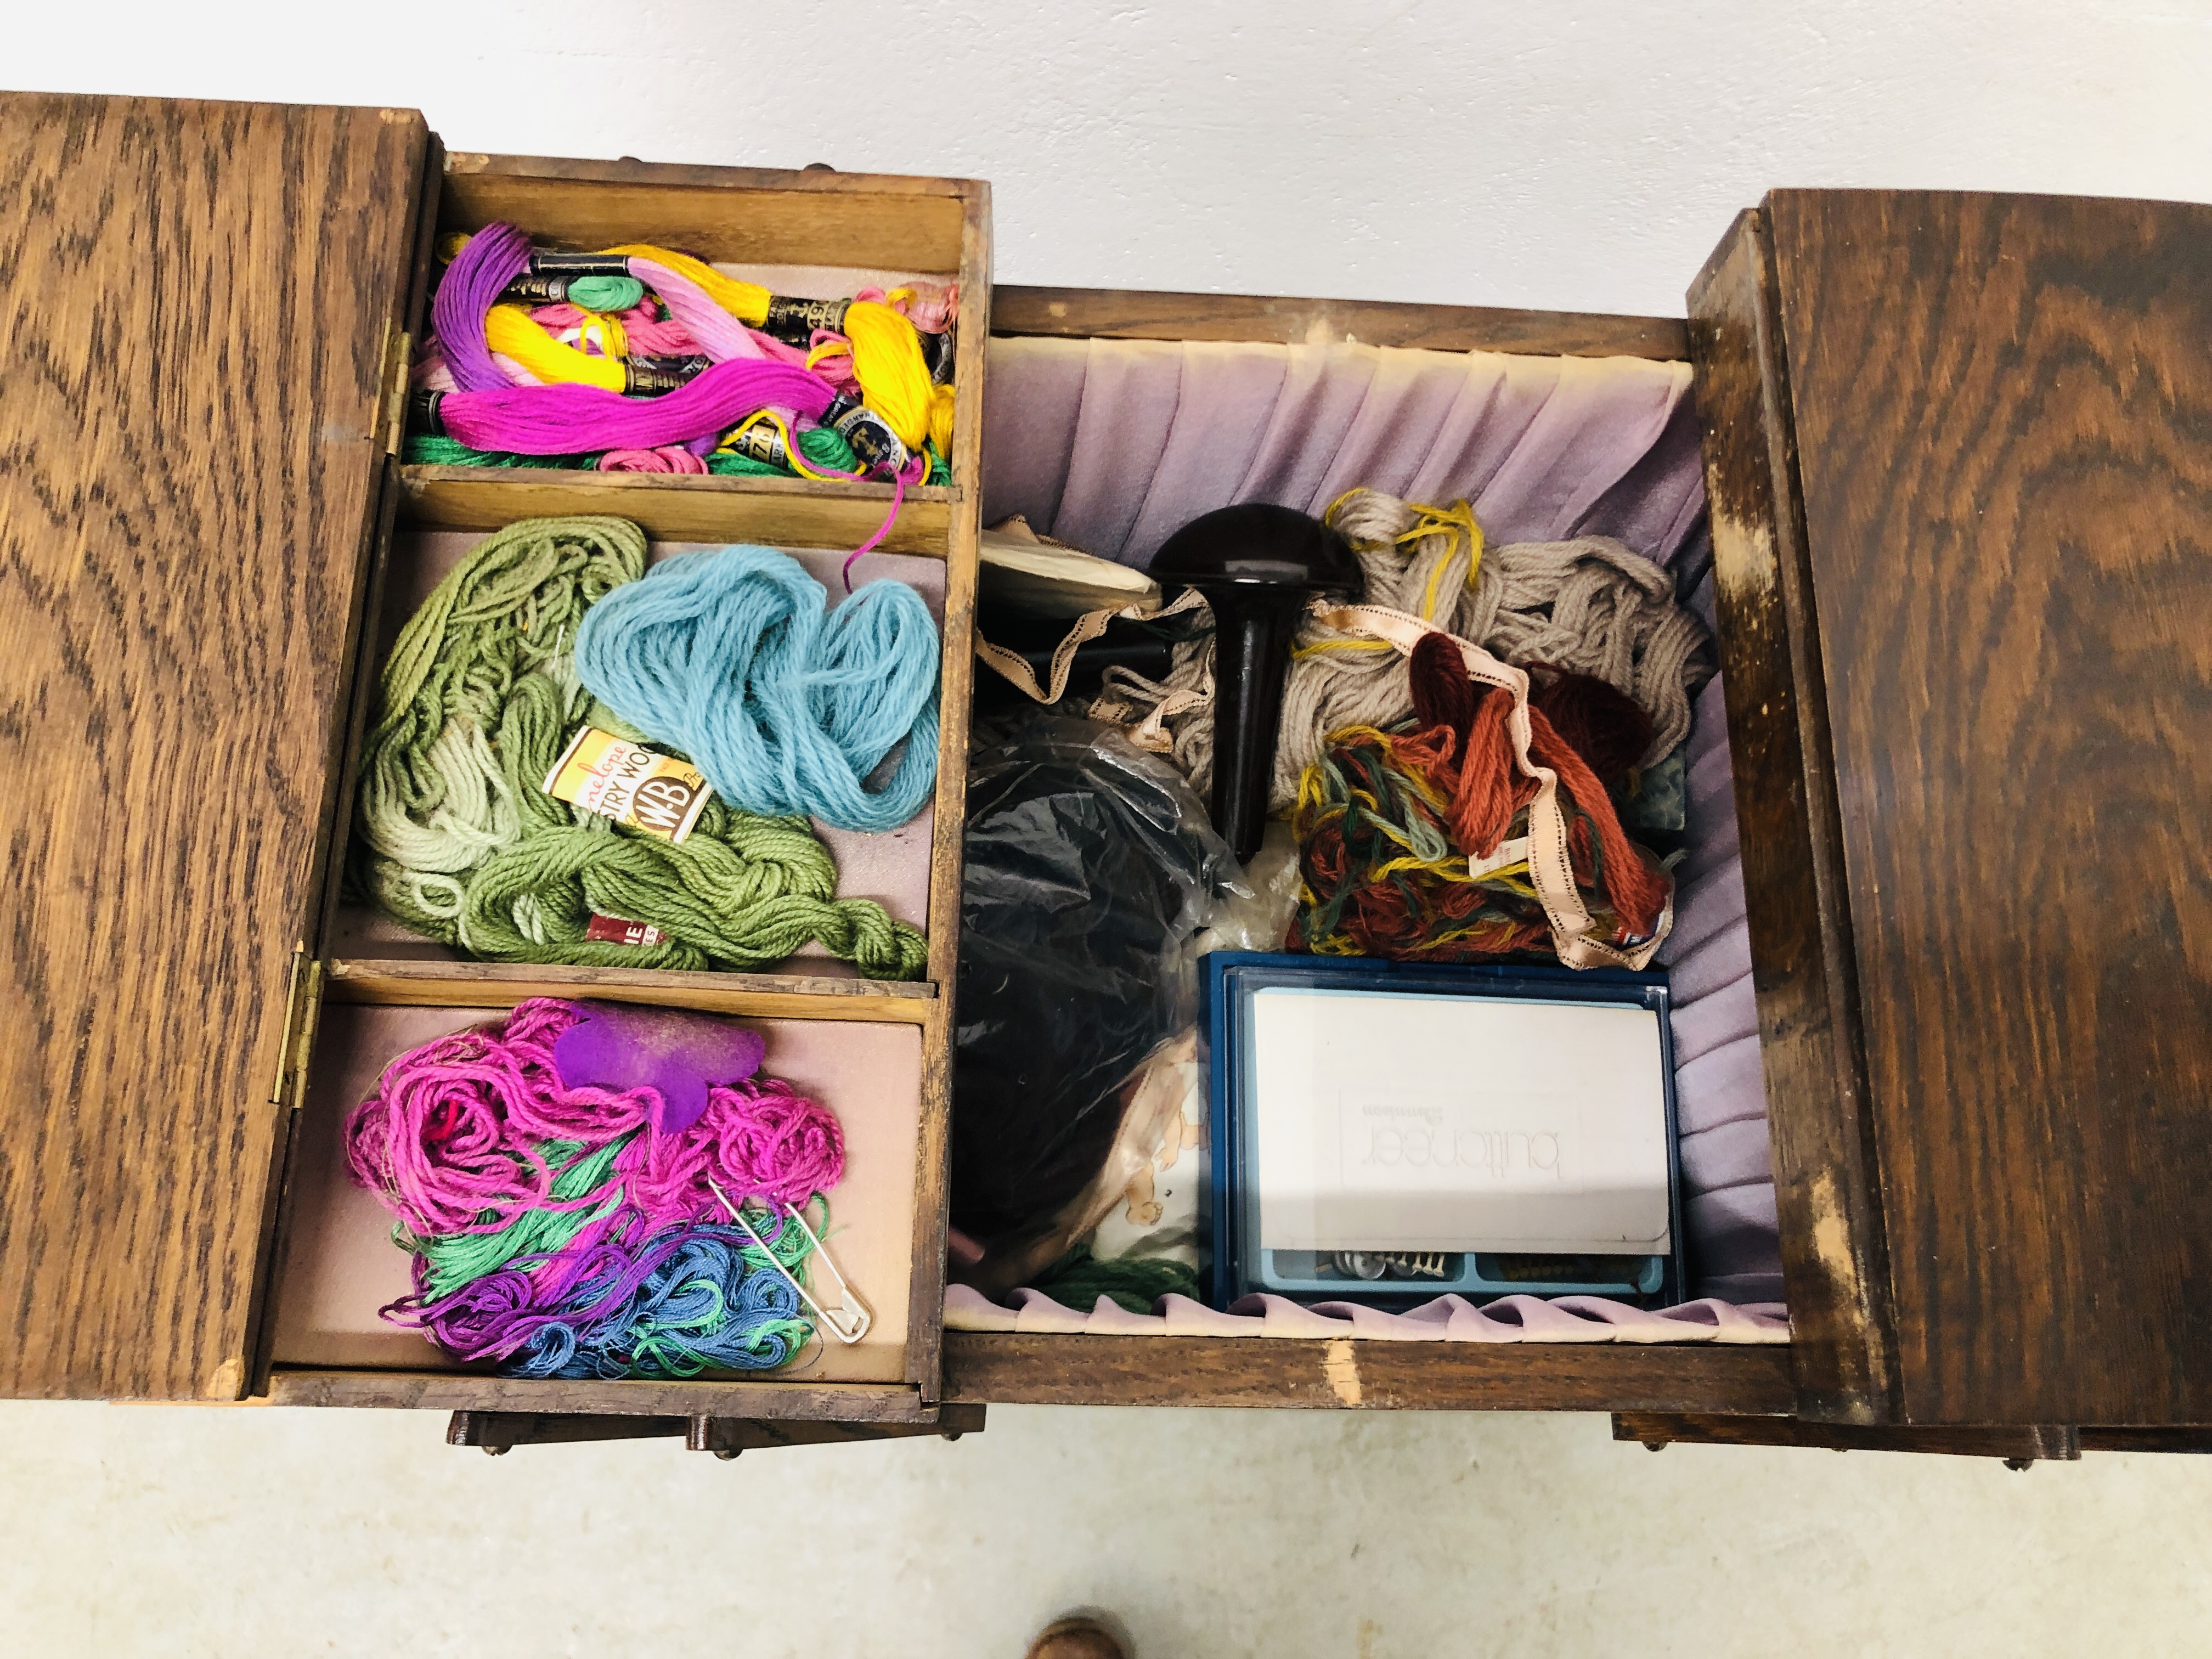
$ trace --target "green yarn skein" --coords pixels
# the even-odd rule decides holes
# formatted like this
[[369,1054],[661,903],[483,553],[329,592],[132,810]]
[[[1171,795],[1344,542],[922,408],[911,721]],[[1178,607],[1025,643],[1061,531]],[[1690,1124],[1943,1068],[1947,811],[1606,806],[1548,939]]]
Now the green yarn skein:
[[602,313],[626,312],[641,302],[645,291],[643,283],[633,276],[582,276],[570,278],[566,288],[566,300],[584,310]]
[[[403,629],[385,666],[359,772],[354,882],[384,910],[413,930],[489,960],[665,969],[756,968],[782,960],[811,939],[878,979],[915,979],[926,967],[927,940],[872,900],[837,898],[836,862],[803,817],[760,817],[711,799],[681,845],[632,830],[545,794],[542,781],[580,724],[637,736],[578,685],[571,660],[576,625],[591,603],[644,571],[646,537],[634,523],[606,517],[525,520],[485,538],[446,577]],[[666,937],[655,945],[633,945],[585,937],[594,913],[650,924]]]
[[[816,426],[799,432],[796,440],[799,453],[809,465],[819,470],[849,473],[860,471],[857,458],[842,434],[832,428]],[[717,450],[705,457],[708,472],[721,476],[797,477],[793,468],[731,451]]]
[[481,452],[450,437],[415,432],[406,438],[404,459],[408,465],[489,466],[525,469],[596,470],[599,452],[566,455],[526,455],[507,452]]
[[[551,1253],[566,1245],[586,1227],[606,1217],[623,1204],[623,1191],[617,1184],[596,1206],[562,1209],[525,1207],[508,1225],[493,1232],[467,1232],[416,1238],[403,1224],[393,1230],[394,1244],[424,1258],[423,1293],[432,1300],[441,1298],[478,1277],[501,1268],[517,1257]],[[582,1157],[583,1141],[545,1141],[534,1149],[541,1162],[558,1170],[550,1188],[550,1198],[566,1204],[587,1196],[607,1182],[617,1157],[638,1132],[633,1131]]]
[[1198,1275],[1194,1267],[1163,1257],[1124,1257],[1102,1261],[1091,1256],[1088,1244],[1079,1243],[1058,1261],[1033,1278],[1030,1285],[1066,1306],[1085,1313],[1091,1310],[1100,1295],[1107,1296],[1127,1311],[1149,1315],[1159,1297],[1171,1293],[1195,1298],[1198,1291]]

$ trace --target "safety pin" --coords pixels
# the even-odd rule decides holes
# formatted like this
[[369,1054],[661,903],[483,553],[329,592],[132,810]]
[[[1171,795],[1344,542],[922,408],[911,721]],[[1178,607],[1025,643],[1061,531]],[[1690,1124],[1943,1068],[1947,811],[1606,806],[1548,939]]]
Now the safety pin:
[[787,1204],[783,1206],[788,1218],[798,1224],[809,1240],[817,1258],[836,1280],[842,1301],[836,1314],[824,1308],[779,1258],[717,1183],[710,1180],[708,1183],[733,1221],[744,1231],[823,1322],[842,1342],[849,1345],[860,1342],[871,1327],[873,1316],[851,1289],[817,1235],[796,1208]]

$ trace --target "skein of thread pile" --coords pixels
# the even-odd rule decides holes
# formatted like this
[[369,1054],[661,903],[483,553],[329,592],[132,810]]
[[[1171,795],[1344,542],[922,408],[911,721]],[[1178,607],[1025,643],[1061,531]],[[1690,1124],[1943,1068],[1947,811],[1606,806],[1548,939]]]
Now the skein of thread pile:
[[[1707,629],[1674,599],[1672,573],[1607,537],[1483,548],[1480,527],[1465,501],[1434,507],[1360,488],[1339,497],[1324,518],[1351,541],[1365,573],[1367,602],[1417,615],[1521,667],[1539,664],[1596,678],[1632,699],[1650,716],[1653,732],[1638,763],[1649,767],[1675,750],[1688,735],[1692,697],[1713,673]],[[1395,727],[1414,714],[1407,659],[1384,642],[1331,629],[1310,617],[1302,622],[1285,688],[1270,794],[1270,811],[1286,815],[1328,733],[1350,726]],[[1139,718],[1176,691],[1198,692],[1200,699],[1166,720],[1175,763],[1203,793],[1210,785],[1212,733],[1211,633],[1178,647],[1170,676],[1156,684],[1119,669],[1108,671],[1103,719]]]
[[[658,1090],[570,1087],[561,1076],[555,1046],[585,1011],[557,999],[522,1002],[502,1022],[436,1039],[395,1059],[344,1125],[349,1174],[395,1215],[394,1243],[413,1253],[414,1291],[382,1310],[391,1323],[422,1331],[457,1361],[495,1360],[507,1375],[684,1377],[708,1368],[757,1371],[788,1363],[812,1335],[812,1325],[782,1267],[800,1273],[811,1245],[804,1230],[787,1224],[782,1206],[813,1210],[817,1237],[828,1223],[826,1192],[842,1178],[844,1145],[835,1115],[774,1078],[741,1078],[709,1087],[705,1115],[673,1134],[657,1131]],[[726,1222],[715,1185],[753,1212],[760,1244]]]
[[[803,350],[763,331],[774,297],[763,287],[731,277],[686,254],[640,242],[605,251],[630,274],[572,277],[563,295],[580,307],[629,310],[650,290],[668,310],[671,323],[713,366],[694,380],[654,398],[625,398],[629,329],[609,318],[594,318],[585,330],[598,352],[553,337],[539,318],[500,299],[532,264],[529,240],[517,227],[500,222],[441,246],[449,260],[433,301],[434,355],[419,381],[434,392],[435,428],[418,435],[449,439],[482,453],[568,455],[605,450],[650,450],[672,445],[708,447],[744,417],[776,407],[817,422],[846,380],[911,455],[924,457],[917,478],[934,483],[951,449],[953,389],[933,383],[917,323],[949,326],[952,294],[867,290],[842,307],[842,335],[818,329]],[[823,392],[734,366],[787,368],[819,382]],[[877,457],[874,471],[904,477],[906,454]],[[811,456],[788,469],[808,477],[825,463]],[[653,408],[625,410],[609,398]]]
[[[826,591],[789,557],[768,548],[736,546],[662,562],[640,581],[611,594],[587,615],[577,635],[575,664],[582,684],[639,731],[685,751],[724,799],[765,814],[806,813],[839,828],[878,832],[909,821],[933,793],[937,766],[939,642],[934,622],[918,592],[894,580],[869,583],[825,615]],[[888,761],[890,775],[870,785]]]
[[[1295,951],[1444,962],[1553,951],[1550,923],[1525,859],[1487,868],[1534,798],[1538,782],[1515,769],[1506,722],[1513,707],[1510,694],[1471,683],[1455,643],[1436,633],[1418,641],[1407,664],[1415,714],[1390,730],[1358,725],[1332,732],[1303,777],[1291,824],[1298,842],[1301,894],[1287,943]],[[1672,891],[1666,878],[1627,838],[1599,772],[1553,727],[1547,706],[1582,723],[1582,743],[1607,766],[1626,770],[1648,738],[1651,723],[1639,707],[1593,677],[1556,675],[1530,695],[1530,757],[1555,772],[1566,821],[1570,864],[1605,938],[1618,945],[1647,939],[1655,932]]]
[[[873,978],[914,979],[926,965],[926,940],[872,900],[837,898],[836,862],[801,816],[809,803],[795,785],[791,815],[763,815],[710,799],[687,839],[675,843],[617,824],[547,794],[542,783],[577,727],[587,724],[632,736],[616,713],[598,706],[576,680],[574,653],[585,624],[605,599],[638,583],[647,562],[644,532],[624,520],[580,518],[523,521],[483,539],[448,574],[403,629],[386,664],[362,753],[356,799],[355,887],[414,932],[492,960],[658,968],[757,968],[781,961],[812,940]],[[649,924],[664,936],[657,944],[631,945],[589,937],[598,916]],[[806,695],[788,678],[756,689],[783,707]],[[799,665],[763,663],[761,670],[795,674]]]

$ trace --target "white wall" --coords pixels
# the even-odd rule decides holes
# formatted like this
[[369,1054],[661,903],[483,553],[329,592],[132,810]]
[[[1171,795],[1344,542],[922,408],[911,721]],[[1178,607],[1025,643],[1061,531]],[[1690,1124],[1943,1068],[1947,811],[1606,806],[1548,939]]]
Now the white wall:
[[0,33],[0,82],[22,88],[419,106],[453,149],[964,174],[994,181],[1000,279],[1035,283],[1198,289],[1680,314],[1683,289],[1736,211],[1773,184],[1954,186],[2212,199],[2212,7],[2203,0],[1872,0],[1872,3],[1102,3],[1100,0],[969,0],[949,5],[736,3],[734,0],[467,0],[101,6],[18,0]]

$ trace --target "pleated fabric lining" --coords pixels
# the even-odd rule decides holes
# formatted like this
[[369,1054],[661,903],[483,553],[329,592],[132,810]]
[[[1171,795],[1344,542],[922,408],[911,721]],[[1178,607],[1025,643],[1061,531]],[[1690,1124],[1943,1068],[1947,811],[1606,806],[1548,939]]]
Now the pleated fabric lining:
[[1364,485],[1416,500],[1469,499],[1492,544],[1609,534],[1664,562],[1674,557],[1703,514],[1702,481],[1687,365],[1638,360],[1524,357],[1352,346],[1012,338],[991,341],[985,411],[984,522],[1021,514],[1035,529],[1099,556],[1140,568],[1181,524],[1216,506],[1263,500],[1318,514],[1345,490]]
[[1133,1314],[1103,1295],[1088,1313],[1066,1306],[1036,1289],[1016,1289],[1005,1304],[994,1303],[970,1286],[947,1286],[945,1323],[948,1329],[1027,1334],[1396,1340],[1461,1342],[1782,1344],[1790,1340],[1785,1310],[1778,1304],[1742,1305],[1716,1297],[1650,1311],[1601,1297],[1510,1296],[1479,1306],[1456,1295],[1443,1296],[1400,1314],[1351,1303],[1322,1303],[1310,1307],[1275,1295],[1246,1296],[1224,1313],[1177,1294],[1160,1297],[1152,1314]]
[[[984,428],[984,523],[1020,514],[1036,532],[1139,568],[1176,528],[1207,509],[1247,501],[1273,501],[1318,514],[1344,490],[1364,485],[1420,501],[1470,501],[1490,544],[1609,535],[1676,571],[1679,593],[1711,623],[1711,547],[1705,532],[1699,442],[1687,364],[1330,345],[1003,338],[990,341]],[[1784,1293],[1722,685],[1717,678],[1698,696],[1689,744],[1689,848],[1678,871],[1678,922],[1659,959],[1671,970],[1685,1220],[1697,1293],[1738,1304],[1774,1303]]]

